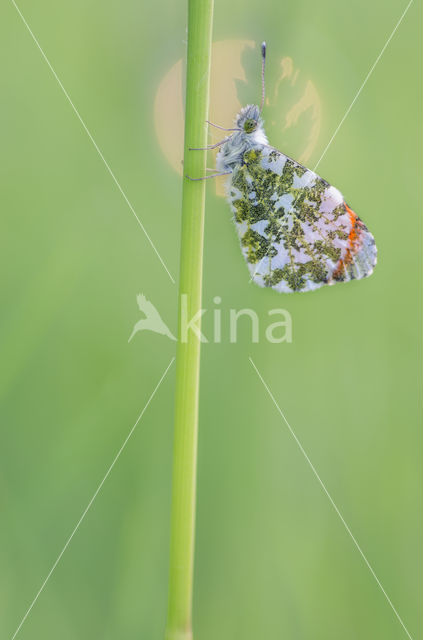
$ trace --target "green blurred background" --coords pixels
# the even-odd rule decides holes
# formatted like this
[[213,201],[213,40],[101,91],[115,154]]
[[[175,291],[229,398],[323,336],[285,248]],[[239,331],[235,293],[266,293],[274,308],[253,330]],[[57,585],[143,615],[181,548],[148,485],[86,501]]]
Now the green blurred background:
[[[423,484],[421,416],[422,345],[421,258],[423,219],[421,212],[421,7],[415,1],[318,169],[321,175],[337,186],[376,236],[380,261],[371,279],[287,297],[251,286],[226,203],[208,183],[205,239],[204,306],[211,309],[218,294],[225,319],[230,309],[253,308],[266,325],[268,309],[283,307],[293,315],[293,344],[252,344],[248,323],[244,322],[236,344],[205,344],[202,354],[194,620],[196,640],[255,640],[259,638],[371,640],[407,637],[247,359],[252,356],[413,637],[421,635]],[[110,464],[173,355],[174,342],[147,331],[126,343],[139,314],[135,296],[142,291],[175,331],[177,291],[155,255],[10,1],[4,0],[0,12],[2,74],[1,127],[1,423],[0,636],[10,639]],[[162,78],[185,53],[186,19],[184,2],[56,2],[20,0],[23,13],[173,275],[178,276],[181,182],[160,148],[153,123],[155,97]],[[162,639],[166,615],[174,373],[172,368],[19,633],[21,639]],[[288,56],[317,89],[321,108],[321,129],[308,164],[313,167],[406,6],[404,2],[244,2],[216,2],[214,40],[269,41],[268,89],[276,86],[282,57]],[[306,112],[288,133],[277,123],[266,128],[272,143],[293,157],[300,157],[310,114]],[[236,84],[240,102],[257,100],[259,58],[248,49],[242,59],[248,84]],[[212,335],[212,311],[205,315],[204,332]],[[211,109],[225,101],[225,95],[211,96]]]

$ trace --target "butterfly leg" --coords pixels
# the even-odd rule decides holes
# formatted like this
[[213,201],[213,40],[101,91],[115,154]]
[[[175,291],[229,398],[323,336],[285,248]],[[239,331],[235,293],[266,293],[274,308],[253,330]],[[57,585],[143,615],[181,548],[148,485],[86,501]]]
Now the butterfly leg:
[[[204,170],[209,171],[216,171],[216,170],[215,166],[214,168],[206,167],[206,169]],[[184,163],[182,159],[181,162],[182,167]]]
[[219,125],[215,124],[208,120],[206,120],[206,123],[214,127],[224,131],[241,131],[241,129],[239,128],[226,128],[222,127]]
[[229,140],[231,136],[228,136],[221,141],[213,145],[209,145],[205,147],[201,148],[193,148],[189,147],[189,150],[210,150],[218,147],[225,143]]
[[187,175],[185,177],[190,180],[193,181],[199,181],[207,179],[221,176],[228,175],[232,173],[232,171],[227,171],[225,172],[220,172],[201,177],[195,178],[192,177]]

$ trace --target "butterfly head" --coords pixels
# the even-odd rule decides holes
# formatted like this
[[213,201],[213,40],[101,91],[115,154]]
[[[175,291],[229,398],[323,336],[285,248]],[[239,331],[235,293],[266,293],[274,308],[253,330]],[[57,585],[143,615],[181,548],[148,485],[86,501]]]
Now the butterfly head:
[[242,136],[247,136],[248,139],[251,139],[251,142],[266,143],[263,125],[263,120],[261,117],[259,107],[255,105],[248,105],[241,109],[236,119],[236,126],[240,131]]
[[241,110],[236,119],[236,126],[243,132],[247,134],[253,133],[262,123],[260,116],[259,109],[256,105],[248,105]]

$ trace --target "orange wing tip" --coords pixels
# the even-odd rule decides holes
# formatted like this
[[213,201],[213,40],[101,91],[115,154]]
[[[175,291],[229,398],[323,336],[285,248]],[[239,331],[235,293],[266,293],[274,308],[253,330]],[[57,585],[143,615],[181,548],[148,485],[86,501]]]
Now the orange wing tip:
[[353,210],[344,201],[344,205],[350,219],[351,227],[348,237],[345,255],[339,261],[332,275],[333,281],[366,277],[372,274],[377,260],[377,252],[373,236],[370,233],[365,225]]

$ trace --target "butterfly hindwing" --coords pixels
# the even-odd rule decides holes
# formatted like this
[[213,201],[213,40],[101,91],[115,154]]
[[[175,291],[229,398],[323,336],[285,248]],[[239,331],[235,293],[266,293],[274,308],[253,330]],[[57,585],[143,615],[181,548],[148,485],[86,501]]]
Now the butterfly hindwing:
[[307,291],[339,281],[345,281],[370,275],[376,262],[376,247],[373,237],[364,224],[348,206],[340,192],[316,174],[275,149],[264,145],[258,145],[244,153],[242,164],[235,167],[229,182],[228,194],[243,252],[253,280],[261,286],[270,287],[280,292]]

